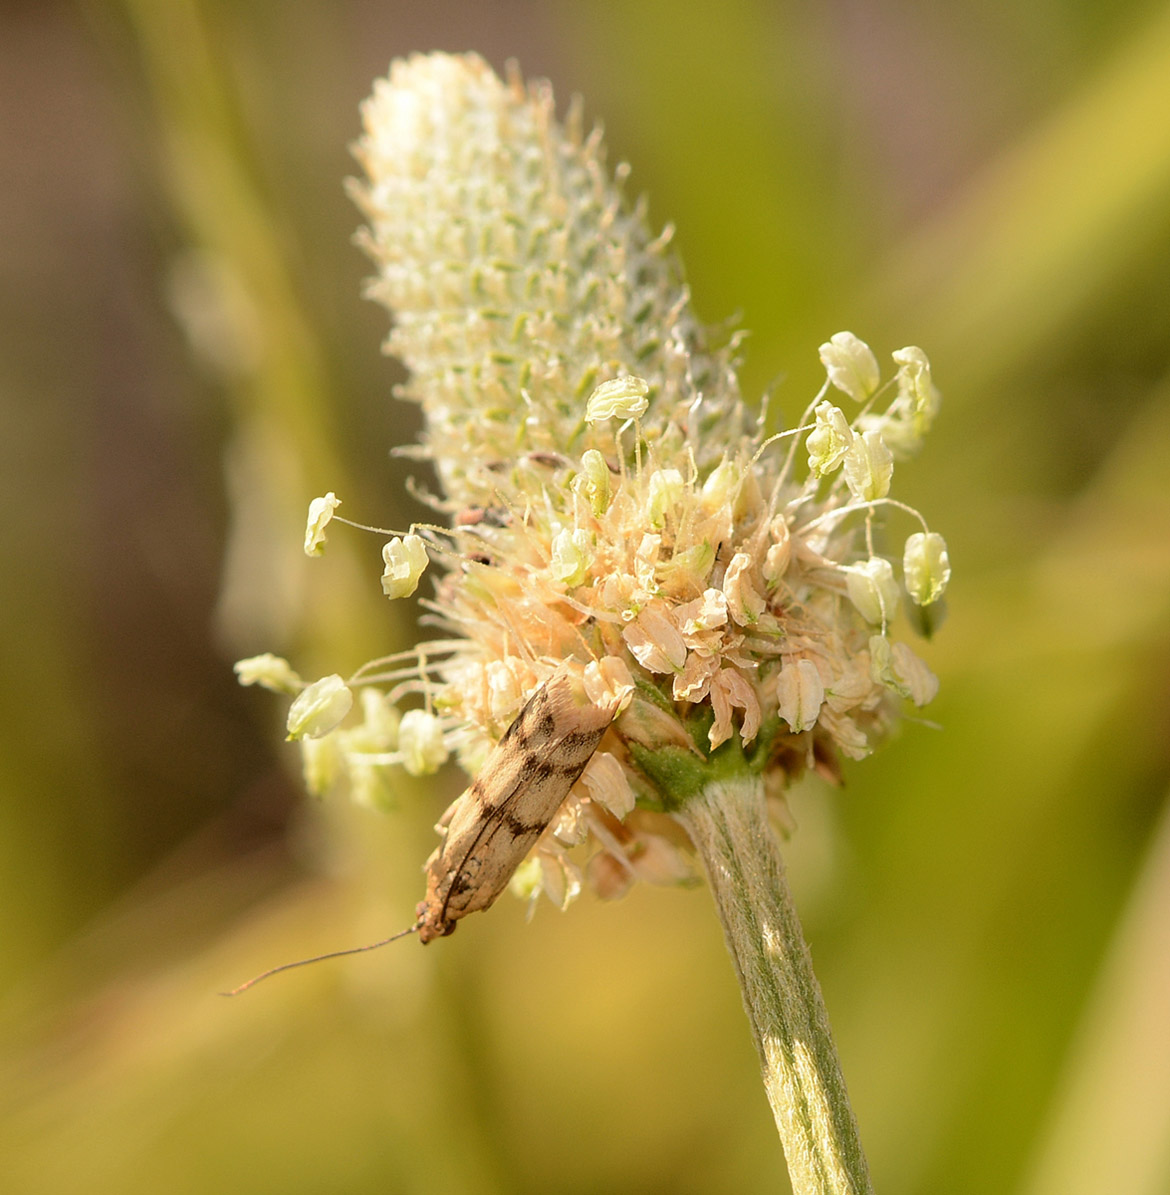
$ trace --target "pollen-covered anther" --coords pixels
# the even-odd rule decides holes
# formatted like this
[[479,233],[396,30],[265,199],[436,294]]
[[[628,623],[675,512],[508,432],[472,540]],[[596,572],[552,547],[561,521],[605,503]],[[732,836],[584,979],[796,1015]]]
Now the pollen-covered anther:
[[444,740],[440,720],[426,710],[416,709],[407,711],[402,716],[398,732],[398,749],[404,769],[413,776],[433,775],[446,761],[449,753]]
[[358,695],[362,718],[361,723],[342,732],[347,753],[382,753],[392,751],[397,741],[401,716],[386,694],[372,687],[363,687]]
[[409,534],[403,537],[395,537],[383,545],[382,553],[385,567],[381,579],[383,591],[387,597],[394,599],[409,596],[416,590],[419,581],[428,564],[428,557],[424,541],[417,534]]
[[888,496],[893,470],[893,457],[879,430],[868,430],[855,438],[843,458],[843,468],[845,480],[851,494],[859,501],[874,501]]
[[875,356],[869,347],[851,332],[843,331],[833,335],[828,342],[820,346],[820,357],[831,383],[859,403],[864,402],[876,390],[880,380],[880,370]]
[[909,346],[894,353],[893,358],[899,367],[897,377],[897,396],[884,413],[866,412],[858,421],[858,429],[879,431],[894,456],[903,459],[913,456],[921,446],[936,416],[940,402],[940,395],[932,380],[929,362],[920,348]]
[[290,707],[287,719],[287,737],[291,740],[307,738],[316,739],[328,734],[336,728],[351,710],[354,695],[338,674],[332,674],[312,683],[300,692]]
[[326,540],[326,527],[331,520],[335,511],[342,503],[332,491],[321,497],[313,499],[309,507],[304,542],[304,553],[309,556],[319,556],[323,554]]
[[941,597],[949,581],[951,572],[948,552],[943,537],[935,533],[919,533],[909,536],[905,545],[903,563],[904,576],[907,590],[915,603],[920,606],[930,605]]
[[304,683],[286,660],[271,653],[265,653],[239,661],[232,667],[241,686],[258,685],[271,691],[281,693],[297,693],[304,687]]
[[843,411],[825,399],[815,407],[815,427],[809,432],[806,442],[809,471],[818,478],[832,472],[839,466],[854,443],[855,435]]
[[861,564],[844,568],[847,590],[851,601],[865,620],[872,625],[879,626],[886,624],[892,620],[897,610],[899,599],[899,591],[890,562],[882,557],[872,557]]
[[909,401],[914,414],[917,429],[921,435],[927,431],[937,411],[939,403],[939,392],[933,383],[930,363],[925,353],[917,346],[908,346],[894,352],[892,358],[899,367],[897,378],[899,398]]

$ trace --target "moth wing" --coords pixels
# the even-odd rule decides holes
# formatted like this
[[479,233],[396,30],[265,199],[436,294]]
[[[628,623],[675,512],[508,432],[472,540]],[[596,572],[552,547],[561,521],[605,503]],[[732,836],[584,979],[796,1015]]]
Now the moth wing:
[[455,921],[468,913],[489,907],[503,890],[519,865],[553,818],[596,749],[616,712],[612,706],[582,705],[576,697],[569,673],[560,671],[535,692],[491,752],[474,784],[459,802],[450,819],[445,840],[428,867],[427,897],[420,909],[421,941],[453,931]]

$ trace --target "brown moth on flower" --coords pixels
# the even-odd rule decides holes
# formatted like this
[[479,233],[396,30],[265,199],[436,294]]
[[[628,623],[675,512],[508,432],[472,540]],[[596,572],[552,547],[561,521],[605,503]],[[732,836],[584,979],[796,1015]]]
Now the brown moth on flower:
[[[427,887],[413,926],[367,946],[340,950],[273,967],[225,994],[238,995],[273,974],[309,963],[371,950],[416,932],[423,944],[452,933],[462,916],[488,908],[511,881],[517,868],[560,810],[568,794],[592,760],[607,729],[628,701],[633,688],[622,668],[591,665],[580,678],[572,668],[561,668],[536,690],[488,756],[471,788],[450,806],[440,823],[444,841],[427,862]],[[290,713],[289,724],[308,739],[328,734],[352,704],[348,689],[336,675],[302,689]],[[300,681],[283,660],[267,655],[237,665],[242,684],[260,683],[278,689]]]
[[[412,452],[432,460],[441,485],[436,524],[389,535],[382,589],[392,599],[413,594],[428,566],[440,575],[425,608],[438,636],[412,650],[306,686],[286,665],[262,656],[241,666],[241,680],[297,694],[289,733],[303,745],[307,785],[319,794],[345,785],[360,803],[389,806],[396,769],[428,776],[453,755],[475,781],[445,814],[414,931],[424,942],[451,932],[460,917],[490,905],[506,887],[565,907],[587,881],[604,896],[619,895],[635,879],[670,884],[691,876],[687,838],[675,816],[706,767],[737,759],[775,795],[806,767],[835,777],[841,757],[862,758],[897,725],[903,701],[929,702],[937,682],[901,639],[900,609],[932,627],[951,571],[945,544],[918,513],[889,497],[895,463],[917,450],[939,406],[926,355],[914,347],[893,353],[896,374],[883,384],[876,355],[852,333],[838,333],[819,349],[827,380],[793,430],[769,437],[739,394],[735,339],[714,347],[693,315],[669,229],[656,236],[620,189],[626,169],[608,170],[600,133],[584,131],[579,104],[558,121],[549,85],[499,77],[478,57],[434,54],[397,62],[363,107],[364,133],[355,151],[367,177],[351,189],[369,224],[358,238],[377,268],[368,293],[394,313],[387,347],[410,371],[399,396],[421,404],[426,436]],[[337,500],[332,493],[312,505],[305,549],[318,555]],[[834,404],[844,395],[860,407],[852,418]],[[894,520],[910,524],[895,547]]]
[[442,844],[427,863],[427,895],[417,908],[419,940],[424,943],[453,932],[458,918],[489,907],[508,884],[516,870],[553,819],[593,755],[616,713],[622,698],[597,706],[579,700],[568,671],[560,671],[537,689],[489,755],[472,787],[449,809],[442,822],[445,831]]

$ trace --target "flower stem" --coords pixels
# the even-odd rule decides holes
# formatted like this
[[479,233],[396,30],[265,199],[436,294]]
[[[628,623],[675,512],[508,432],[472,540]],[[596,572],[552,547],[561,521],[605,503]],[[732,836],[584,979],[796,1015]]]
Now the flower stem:
[[755,776],[742,773],[710,782],[677,812],[703,861],[741,985],[744,1002],[762,1064],[765,1087],[785,1153],[794,1195],[863,1195],[873,1190],[821,995],[786,880],[784,864],[767,818],[762,782]]

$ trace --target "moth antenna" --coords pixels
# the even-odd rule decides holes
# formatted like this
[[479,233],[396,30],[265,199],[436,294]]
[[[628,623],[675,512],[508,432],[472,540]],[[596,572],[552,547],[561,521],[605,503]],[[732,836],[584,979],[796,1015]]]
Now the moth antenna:
[[223,996],[232,997],[242,993],[261,981],[277,973],[302,966],[343,956],[371,951],[419,931],[421,924],[417,923],[382,940],[362,946],[333,951],[283,964],[269,969],[255,976],[232,990],[218,993]]

